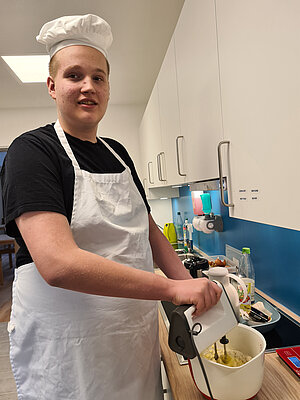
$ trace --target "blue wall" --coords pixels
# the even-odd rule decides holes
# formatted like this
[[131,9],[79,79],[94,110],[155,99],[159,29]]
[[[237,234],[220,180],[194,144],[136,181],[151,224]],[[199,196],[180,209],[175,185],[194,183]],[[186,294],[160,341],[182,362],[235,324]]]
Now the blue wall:
[[[209,255],[225,255],[225,243],[240,250],[244,247],[250,247],[256,275],[256,287],[261,290],[300,316],[300,231],[293,230],[257,223],[229,217],[228,209],[221,204],[220,199],[219,191],[210,191],[212,203],[212,209],[215,214],[223,216],[224,231],[207,234],[194,230],[193,239],[195,245]],[[190,223],[194,217],[192,204],[191,193],[188,187],[182,187],[180,190],[180,197],[172,200],[173,219],[180,210],[183,218],[188,218]]]

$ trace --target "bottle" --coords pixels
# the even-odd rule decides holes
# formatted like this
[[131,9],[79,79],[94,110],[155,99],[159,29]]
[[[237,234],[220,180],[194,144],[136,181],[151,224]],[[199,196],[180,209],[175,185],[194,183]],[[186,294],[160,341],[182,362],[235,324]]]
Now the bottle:
[[193,253],[193,239],[192,235],[193,231],[193,227],[192,223],[189,223],[188,226],[187,231],[188,229],[188,251],[189,253]]
[[183,244],[183,221],[181,215],[181,214],[178,210],[175,222],[175,228],[177,236],[178,247],[179,249],[184,247]]
[[184,248],[186,251],[187,253],[188,249],[188,219],[185,219],[185,221],[183,227],[183,234]]
[[[255,273],[253,264],[250,255],[250,248],[244,247],[242,250],[242,257],[241,262],[239,268],[239,275],[243,280],[247,288],[249,299],[249,303],[252,304],[256,301],[254,300],[255,284]],[[247,304],[247,300],[245,303]]]

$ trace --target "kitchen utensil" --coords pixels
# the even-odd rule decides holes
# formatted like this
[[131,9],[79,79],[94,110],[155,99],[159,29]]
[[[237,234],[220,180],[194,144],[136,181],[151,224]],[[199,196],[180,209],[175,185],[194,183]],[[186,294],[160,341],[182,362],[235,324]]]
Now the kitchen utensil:
[[183,262],[184,266],[188,269],[190,273],[193,278],[202,277],[202,271],[204,270],[208,270],[209,268],[209,264],[207,259],[201,257],[194,255],[196,256],[191,256],[184,260]]
[[[232,367],[214,362],[205,358],[201,358],[209,383],[213,398],[219,400],[246,400],[251,399],[257,394],[261,387],[263,379],[264,367],[264,353],[266,346],[265,340],[261,333],[254,329],[244,325],[239,324],[226,334],[230,348],[237,350],[252,357],[252,359],[245,364],[239,367]],[[199,366],[198,358],[190,359],[191,372],[194,380],[199,391],[209,398],[209,394],[203,373]]]
[[209,310],[198,317],[193,318],[192,315],[196,307],[189,305],[179,306],[172,312],[169,333],[169,344],[170,348],[178,353],[183,355],[188,358],[194,358],[196,354],[190,334],[190,330],[199,329],[199,333],[194,338],[195,344],[199,353],[218,340],[238,324],[238,320],[231,304],[228,296],[222,284],[218,282],[216,282],[222,290],[222,293],[219,302]]
[[[190,369],[195,383],[199,390],[209,399],[226,400],[244,400],[251,399],[260,389],[263,377],[264,355],[266,344],[264,337],[257,331],[244,325],[238,323],[238,319],[227,292],[229,283],[226,290],[221,282],[214,281],[222,288],[221,298],[218,303],[208,311],[198,317],[192,317],[195,307],[190,305],[179,306],[172,312],[169,333],[169,345],[171,349],[189,359]],[[228,347],[253,357],[247,363],[239,367],[231,367],[214,362],[201,357],[200,353],[225,335],[229,342]],[[235,297],[229,289],[230,295],[234,299]]]
[[[224,287],[229,297],[231,304],[234,309],[237,319],[240,320],[240,304],[246,299],[247,295],[247,289],[242,279],[237,276],[233,274],[228,273],[227,267],[214,267],[207,270],[206,274],[210,280],[220,282]],[[230,283],[229,278],[234,280],[241,286],[243,293],[243,298],[240,302],[236,288]]]

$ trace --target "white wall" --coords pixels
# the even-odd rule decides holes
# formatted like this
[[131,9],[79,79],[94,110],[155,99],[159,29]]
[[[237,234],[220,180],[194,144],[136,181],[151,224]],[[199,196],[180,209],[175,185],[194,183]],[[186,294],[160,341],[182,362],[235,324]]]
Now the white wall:
[[28,108],[0,109],[0,147],[8,147],[13,140],[18,136],[23,133],[29,130],[33,129],[51,122],[55,121],[56,117],[56,107],[49,107],[47,108],[38,108],[34,109]]
[[98,136],[105,136],[113,138],[117,140],[123,144],[132,158],[138,173],[139,174],[141,164],[139,146],[139,137],[138,133],[140,124],[145,107],[144,105],[109,105],[107,112],[103,119],[99,125],[98,132]]
[[173,222],[172,213],[172,204],[171,199],[167,199],[163,200],[159,199],[154,199],[156,200],[148,200],[149,204],[151,208],[151,214],[153,218],[157,225],[161,226],[163,228],[166,222],[167,223]]
[[[106,115],[99,125],[98,133],[102,136],[108,136],[120,141],[127,149],[133,159],[137,169],[139,171],[140,161],[138,131],[144,109],[144,105],[109,105]],[[0,109],[0,147],[8,147],[13,140],[22,133],[35,128],[56,121],[56,108],[54,107],[42,108],[42,107],[34,109],[30,108]]]

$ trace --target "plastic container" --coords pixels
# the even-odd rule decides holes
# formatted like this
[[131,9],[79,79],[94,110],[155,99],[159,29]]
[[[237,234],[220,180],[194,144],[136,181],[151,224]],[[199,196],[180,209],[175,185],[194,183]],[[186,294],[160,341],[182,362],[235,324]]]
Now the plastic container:
[[203,213],[206,214],[206,215],[211,213],[212,207],[211,202],[211,198],[209,193],[204,193],[202,194],[201,195],[202,205]]
[[163,233],[172,245],[175,250],[177,247],[177,236],[174,224],[172,223],[166,223],[164,226]]
[[[210,261],[215,261],[218,259],[226,262],[226,267],[230,273],[237,273],[237,263],[233,261],[224,255],[215,255],[213,256],[209,256],[206,258]],[[209,268],[213,268],[215,267],[211,267]]]
[[193,225],[194,224],[190,223],[188,225],[188,252],[193,252],[193,235],[192,237],[193,229]]
[[242,256],[241,261],[238,272],[239,277],[241,277],[246,285],[248,289],[249,301],[250,304],[253,304],[255,300],[254,301],[255,285],[255,273],[253,264],[251,259],[250,252],[250,248],[244,247],[242,250]]
[[193,211],[194,215],[203,215],[204,213],[202,208],[202,204],[201,195],[200,197],[201,192],[197,191],[192,191],[191,194],[193,207]]
[[[236,327],[225,335],[229,340],[229,344],[230,348],[241,351],[253,358],[245,364],[239,367],[231,367],[213,362],[205,358],[201,358],[203,363],[208,379],[214,399],[223,400],[241,400],[252,399],[258,392],[262,386],[264,371],[264,353],[266,346],[266,342],[262,334],[254,329],[239,323]],[[208,398],[209,395],[204,377],[197,357],[190,360],[193,378],[200,392]]]
[[[238,275],[228,273],[228,269],[224,267],[215,267],[208,269],[207,274],[210,280],[221,282],[228,296],[235,313],[237,320],[240,320],[240,301],[241,303],[247,298],[247,288],[242,279],[237,276]],[[238,283],[242,288],[243,294],[240,299],[235,286],[230,283],[230,278]]]
[[188,219],[185,219],[185,221],[183,227],[183,234],[184,248],[187,252],[188,250]]
[[183,248],[183,220],[180,212],[178,210],[177,215],[175,221],[175,228],[177,236],[178,248]]

